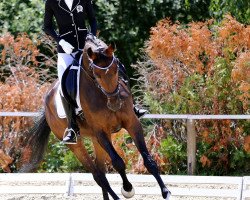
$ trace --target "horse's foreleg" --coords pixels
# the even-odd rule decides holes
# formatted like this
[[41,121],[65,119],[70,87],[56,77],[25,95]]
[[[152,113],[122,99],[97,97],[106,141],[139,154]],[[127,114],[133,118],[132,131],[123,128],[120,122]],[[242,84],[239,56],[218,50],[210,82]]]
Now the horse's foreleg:
[[[79,142],[76,144],[71,145],[67,145],[77,158],[83,165],[89,171],[93,174],[93,177],[94,179],[97,183],[103,190],[108,192],[113,198],[115,200],[119,200],[119,198],[114,192],[110,186],[106,177],[104,173],[96,167],[93,161],[89,155],[86,149],[81,141],[77,141]],[[108,194],[106,194],[102,197],[104,197],[104,200],[108,200]]]
[[123,181],[123,184],[122,193],[126,198],[130,198],[134,196],[134,190],[132,184],[129,182],[125,172],[126,168],[124,161],[122,159],[117,153],[112,144],[110,139],[106,134],[102,132],[103,133],[99,133],[97,138],[99,143],[103,149],[107,152],[111,159],[112,163],[112,164],[115,169],[120,175]]
[[152,174],[156,179],[161,189],[163,198],[165,199],[169,199],[170,195],[170,192],[166,187],[160,176],[157,164],[156,163],[153,159],[151,155],[150,155],[146,146],[145,140],[143,134],[143,130],[140,123],[139,122],[132,126],[133,127],[126,128],[129,133],[133,139],[135,143],[135,144],[143,158],[145,167],[147,168],[148,172]]

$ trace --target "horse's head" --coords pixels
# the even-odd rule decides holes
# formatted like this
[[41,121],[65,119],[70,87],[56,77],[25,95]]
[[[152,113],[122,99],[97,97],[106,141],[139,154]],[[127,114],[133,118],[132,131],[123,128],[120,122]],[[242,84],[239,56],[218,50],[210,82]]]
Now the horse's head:
[[114,54],[115,49],[115,45],[116,44],[112,43],[108,46],[101,40],[94,37],[87,37],[85,46],[84,50],[88,57],[88,65],[90,68],[97,84],[100,89],[106,97],[107,97],[108,101],[107,105],[110,110],[116,111],[120,109],[122,104],[120,97],[120,86],[118,72],[118,61]]

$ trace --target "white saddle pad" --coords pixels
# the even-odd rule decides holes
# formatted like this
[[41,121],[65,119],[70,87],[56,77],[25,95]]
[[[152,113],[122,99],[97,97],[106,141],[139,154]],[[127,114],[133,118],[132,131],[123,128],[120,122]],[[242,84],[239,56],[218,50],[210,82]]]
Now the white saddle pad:
[[[66,114],[62,103],[61,94],[62,94],[61,89],[61,83],[58,84],[60,84],[58,88],[57,89],[55,100],[55,102],[57,113],[59,118],[66,118]],[[80,102],[79,88],[80,72],[80,67],[77,67],[78,68],[77,77],[77,91],[76,100],[78,107],[76,110],[76,114],[78,114],[81,110],[82,112],[82,108]],[[76,67],[77,66],[74,66],[70,67],[76,69]]]

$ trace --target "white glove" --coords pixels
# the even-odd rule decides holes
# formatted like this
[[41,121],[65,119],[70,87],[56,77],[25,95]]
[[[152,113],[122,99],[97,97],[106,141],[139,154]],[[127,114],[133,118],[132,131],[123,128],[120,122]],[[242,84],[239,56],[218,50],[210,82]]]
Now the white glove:
[[91,32],[89,32],[86,37],[86,41],[87,39],[87,38],[95,40],[96,38],[95,34],[94,36]]
[[59,42],[59,46],[60,44],[62,48],[66,54],[71,54],[74,48],[71,44],[67,42],[63,39],[62,38]]

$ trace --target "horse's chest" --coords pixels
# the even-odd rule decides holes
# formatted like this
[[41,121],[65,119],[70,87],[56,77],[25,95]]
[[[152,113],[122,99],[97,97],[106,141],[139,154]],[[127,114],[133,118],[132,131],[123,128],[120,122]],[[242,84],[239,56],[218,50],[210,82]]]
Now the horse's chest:
[[84,99],[84,103],[83,103],[91,113],[97,113],[102,112],[103,109],[106,108],[107,103],[107,99],[101,96],[102,95],[98,96],[97,96],[95,91],[91,89],[89,89],[85,91]]
[[97,128],[95,129],[101,129],[110,132],[117,132],[122,128],[121,121],[116,116],[113,112],[113,114],[109,112],[98,112],[93,114],[92,115],[92,120],[91,124]]

